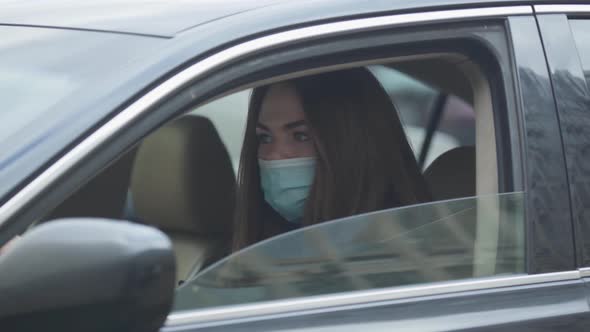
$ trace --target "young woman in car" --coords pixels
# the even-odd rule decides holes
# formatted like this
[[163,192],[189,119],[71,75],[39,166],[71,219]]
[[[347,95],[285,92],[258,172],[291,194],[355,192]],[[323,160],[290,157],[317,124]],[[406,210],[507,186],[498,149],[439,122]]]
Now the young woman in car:
[[373,75],[366,68],[356,68],[300,78],[255,89],[251,97],[245,137],[238,175],[238,197],[234,230],[233,249],[236,250],[271,236],[303,226],[366,212],[429,201],[428,192],[391,100]]

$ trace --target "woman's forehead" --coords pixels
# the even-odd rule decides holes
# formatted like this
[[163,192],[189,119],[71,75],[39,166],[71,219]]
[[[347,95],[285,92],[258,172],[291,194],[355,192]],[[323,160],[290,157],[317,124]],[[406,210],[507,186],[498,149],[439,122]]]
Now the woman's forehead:
[[258,122],[262,123],[268,126],[278,125],[282,125],[282,124],[305,119],[305,115],[301,101],[294,86],[288,83],[281,83],[270,86],[262,102],[258,120]]

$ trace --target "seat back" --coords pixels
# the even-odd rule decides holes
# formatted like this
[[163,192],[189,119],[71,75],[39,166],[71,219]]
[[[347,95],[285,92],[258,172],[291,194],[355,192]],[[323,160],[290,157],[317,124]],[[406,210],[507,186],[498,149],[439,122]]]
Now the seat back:
[[465,197],[471,197],[476,195],[476,164],[475,147],[469,146],[454,148],[441,154],[424,172],[425,179],[430,188],[434,200],[444,200]]
[[188,279],[190,271],[196,271],[212,260],[222,256],[229,247],[235,195],[235,177],[229,155],[215,128],[208,118],[192,115],[188,115],[162,127],[144,140],[138,150],[131,178],[131,190],[134,212],[141,221],[159,228],[171,238],[177,258],[177,278],[182,281]]

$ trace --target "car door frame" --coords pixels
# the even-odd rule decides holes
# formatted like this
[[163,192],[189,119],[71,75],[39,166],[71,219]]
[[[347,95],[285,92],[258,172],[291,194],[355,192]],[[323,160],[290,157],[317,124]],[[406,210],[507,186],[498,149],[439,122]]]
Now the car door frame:
[[[191,65],[146,93],[72,149],[32,181],[0,208],[0,222],[13,220],[12,224],[22,226],[23,220],[33,220],[34,213],[47,208],[42,202],[56,201],[75,186],[122,153],[150,131],[180,113],[171,106],[169,111],[152,112],[166,98],[176,94],[196,81],[203,80],[202,91],[184,90],[188,95],[200,95],[194,102],[203,102],[224,91],[214,87],[218,78],[213,74],[231,62],[264,50],[268,51],[291,43],[368,31],[375,29],[411,26],[413,24],[450,22],[468,19],[478,20],[519,15],[523,16],[508,19],[512,41],[521,40],[514,33],[516,26],[530,28],[530,20],[534,20],[531,6],[513,6],[470,9],[460,9],[395,15],[336,22],[286,31],[253,39],[220,51]],[[557,228],[558,235],[549,241],[541,242],[542,236],[556,230],[554,220],[569,219],[569,199],[558,191],[542,192],[527,199],[527,220],[528,268],[531,275],[451,282],[443,285],[423,285],[408,289],[396,289],[367,294],[341,295],[352,302],[342,302],[342,298],[325,298],[319,307],[309,306],[310,299],[303,299],[296,303],[266,304],[267,312],[258,307],[220,309],[217,316],[209,312],[209,317],[219,317],[218,322],[235,322],[234,319],[245,319],[253,315],[270,317],[285,316],[303,310],[307,312],[354,306],[374,307],[375,303],[399,305],[419,296],[418,302],[435,296],[464,301],[463,296],[473,296],[490,291],[502,295],[513,286],[525,291],[545,284],[548,290],[563,286],[571,290],[560,289],[559,294],[577,294],[580,276],[573,263],[573,246],[563,242],[572,232],[565,227]],[[506,90],[508,103],[515,102],[515,112],[505,119],[508,130],[502,133],[523,144],[511,149],[507,146],[499,145],[499,149],[506,149],[517,168],[524,167],[511,175],[513,183],[520,183],[514,179],[522,179],[524,188],[513,187],[517,190],[533,188],[532,193],[538,192],[530,184],[540,178],[554,179],[554,188],[563,188],[565,165],[536,165],[539,149],[548,143],[554,153],[561,154],[561,146],[554,141],[546,142],[554,128],[522,128],[524,122],[545,120],[554,125],[555,110],[548,107],[542,109],[543,115],[528,107],[529,102],[524,85]],[[544,69],[530,65],[521,53],[522,49],[515,47],[515,63],[521,75],[523,68]],[[204,314],[198,314],[191,317],[185,316],[179,321],[197,324]],[[247,83],[235,81],[235,88]],[[516,75],[512,79],[519,83],[521,77]],[[540,136],[536,130],[548,130]],[[171,324],[169,330],[175,330],[177,325]],[[586,313],[576,305],[578,311]],[[541,216],[539,210],[546,211]]]
[[587,19],[590,23],[590,4],[584,5],[540,5],[534,6],[551,76],[552,87],[559,119],[568,174],[569,190],[572,207],[572,222],[575,235],[576,255],[577,266],[582,269],[584,276],[590,276],[590,240],[586,239],[590,231],[590,208],[586,204],[590,199],[590,192],[587,188],[590,184],[590,170],[582,152],[590,148],[590,135],[587,134],[590,127],[590,118],[587,107],[590,106],[590,91],[578,53],[578,49],[569,25],[570,19]]
[[[164,331],[197,331],[201,329],[229,331],[247,329],[271,331],[279,324],[284,329],[304,329],[315,325],[308,322],[315,320],[324,328],[330,327],[339,332],[352,322],[385,322],[388,329],[407,328],[408,317],[412,317],[413,329],[430,330],[442,326],[451,330],[464,329],[484,330],[492,327],[501,330],[510,330],[526,328],[569,327],[574,330],[583,330],[590,318],[583,283],[580,279],[580,272],[575,269],[567,182],[556,112],[548,84],[536,88],[527,84],[518,84],[516,96],[522,128],[525,161],[523,180],[527,183],[528,269],[532,274],[521,279],[548,278],[537,283],[510,284],[506,287],[489,287],[500,279],[491,278],[486,286],[480,289],[477,281],[450,282],[444,285],[418,285],[414,287],[336,295],[309,299],[300,299],[245,306],[172,314]],[[534,16],[509,17],[507,23],[513,47],[514,80],[521,83],[532,73],[544,75],[547,83],[549,77]],[[507,320],[490,313],[509,302],[516,303],[510,309],[513,315]],[[555,315],[530,316],[539,306],[552,307]],[[473,317],[465,321],[453,322],[448,319],[459,312],[467,313]],[[543,241],[550,234],[554,234],[561,242]],[[548,154],[554,158],[552,164],[542,161]],[[540,190],[534,185],[541,183],[552,190]],[[423,314],[411,313],[403,307],[412,307]],[[540,108],[533,100],[540,100],[546,97]],[[466,287],[456,292],[447,287]],[[485,305],[477,300],[486,297]],[[571,304],[565,311],[564,301]],[[441,309],[451,307],[456,311]],[[406,315],[395,315],[401,311]],[[509,136],[515,132],[503,133]],[[531,55],[531,42],[534,50]]]
[[[392,312],[401,306],[414,305],[419,307],[428,305],[428,301],[439,295],[437,308],[452,306],[456,308],[456,303],[477,303],[474,298],[488,291],[488,300],[495,297],[502,300],[518,298],[527,300],[519,303],[522,314],[521,320],[511,321],[484,319],[470,326],[462,325],[456,328],[476,328],[503,324],[507,330],[523,327],[522,320],[535,320],[527,326],[567,325],[582,330],[579,324],[589,318],[587,302],[581,291],[584,286],[580,279],[580,273],[574,269],[573,246],[570,240],[572,235],[572,229],[558,225],[562,221],[571,226],[565,169],[559,136],[551,133],[558,133],[557,116],[551,99],[543,108],[529,107],[531,97],[539,97],[540,93],[550,96],[546,91],[536,91],[522,84],[517,99],[522,108],[522,117],[537,124],[542,119],[543,127],[523,128],[526,137],[525,152],[532,163],[525,163],[532,168],[523,171],[527,183],[538,183],[540,177],[547,176],[555,182],[547,183],[555,190],[535,192],[527,201],[529,213],[529,250],[528,269],[537,275],[526,276],[523,280],[534,278],[549,278],[536,283],[513,284],[508,287],[490,290],[486,288],[499,280],[494,280],[483,288],[475,281],[452,282],[448,284],[433,286],[424,293],[426,286],[345,294],[307,299],[299,299],[183,313],[172,314],[165,329],[170,331],[183,330],[218,329],[227,331],[234,329],[272,330],[280,323],[282,327],[302,329],[302,321],[313,317],[322,321],[333,321],[336,330],[342,330],[343,322],[340,311],[344,308],[349,316],[366,317],[374,316],[372,320],[382,321],[386,318],[374,314],[379,311],[386,312],[392,324]],[[531,28],[538,45],[537,54],[542,60],[531,63],[523,56],[523,45],[514,48],[516,68],[547,72],[534,17],[530,15],[510,21],[512,35],[513,40],[522,41],[521,28]],[[533,307],[540,304],[539,297],[549,300],[544,305],[556,307],[565,300],[574,303],[568,312],[561,311],[562,316],[554,320],[526,315]],[[550,153],[556,156],[555,163],[536,165],[549,148],[553,149]],[[556,237],[563,241],[536,241],[540,236],[557,231],[556,222],[559,229]],[[434,317],[449,317],[451,313],[442,314],[433,310],[428,313]],[[467,287],[457,293],[445,287]],[[422,295],[429,295],[425,298],[407,300]],[[420,321],[428,320],[428,314],[420,317]],[[550,255],[539,256],[542,251],[548,251]],[[476,313],[483,317],[486,308]],[[551,203],[542,207],[538,202]],[[514,75],[520,80],[519,72]],[[332,320],[333,315],[341,318]],[[405,321],[401,315],[398,320]],[[492,305],[489,309],[498,309]]]
[[[545,126],[523,129],[522,135],[526,136],[525,151],[534,163],[542,157],[537,152],[547,153],[547,149],[540,146],[555,148],[550,153],[557,156],[555,164],[534,165],[526,164],[535,168],[523,170],[527,183],[538,181],[539,177],[548,177],[555,182],[546,184],[555,190],[542,191],[527,201],[528,208],[536,211],[544,206],[538,204],[549,204],[543,214],[530,213],[535,217],[528,224],[535,232],[529,233],[529,253],[537,253],[547,250],[550,254],[540,258],[533,256],[529,261],[529,269],[539,274],[513,279],[508,288],[501,287],[497,291],[486,288],[499,281],[495,279],[481,289],[481,283],[468,281],[447,284],[438,289],[440,293],[432,288],[427,290],[428,300],[453,301],[465,302],[465,297],[478,296],[483,292],[489,291],[489,296],[505,296],[502,301],[517,298],[524,299],[529,297],[530,301],[519,302],[523,309],[523,320],[538,319],[531,325],[544,326],[548,324],[577,326],[588,313],[585,297],[579,293],[583,287],[579,272],[574,269],[573,248],[570,242],[534,241],[541,235],[556,231],[554,220],[568,220],[570,213],[567,192],[563,155],[558,135],[550,135],[558,131],[557,118],[551,101],[541,109],[528,106],[531,97],[538,97],[539,91],[527,90],[528,86],[519,86],[521,90],[517,97],[523,112],[522,117]],[[364,313],[376,312],[375,306],[409,304],[416,295],[428,288],[422,285],[411,289],[397,289],[397,295],[392,297],[394,290],[385,290],[381,292],[346,294],[339,296],[297,300],[208,310],[171,315],[168,327],[164,330],[198,330],[204,328],[210,330],[215,327],[227,330],[232,328],[241,329],[248,327],[257,330],[272,330],[278,323],[278,316],[282,327],[292,315],[302,314],[314,316],[321,312],[317,317],[321,320],[343,309],[356,311],[371,308]],[[575,303],[571,311],[562,315],[568,319],[547,322],[542,316],[534,318],[524,314],[541,303],[552,306],[565,300]],[[542,60],[531,63],[524,57],[522,48],[515,48],[515,66],[521,70],[527,69],[538,70],[547,72],[540,41],[537,34],[537,54]],[[536,31],[535,18],[531,15],[520,20],[510,21],[511,30],[515,35],[520,28],[531,28]],[[571,240],[571,229],[560,226],[556,238]],[[513,328],[520,326],[520,322],[486,322],[490,324],[508,324]],[[519,284],[515,280],[533,280],[540,277],[539,285],[535,282]],[[302,328],[299,324],[301,317],[292,318],[293,327]],[[461,294],[457,295],[450,287],[460,286],[465,288],[460,290]],[[253,316],[269,318],[250,322]],[[553,207],[559,207],[556,214],[550,214]],[[521,71],[515,74],[520,81]],[[543,302],[541,298],[550,299],[549,302]],[[414,299],[418,303],[425,298]],[[545,131],[540,136],[538,130]],[[515,135],[512,131],[506,135]],[[421,320],[428,319],[425,315]],[[541,91],[545,96],[547,91]],[[549,199],[546,195],[552,195]]]

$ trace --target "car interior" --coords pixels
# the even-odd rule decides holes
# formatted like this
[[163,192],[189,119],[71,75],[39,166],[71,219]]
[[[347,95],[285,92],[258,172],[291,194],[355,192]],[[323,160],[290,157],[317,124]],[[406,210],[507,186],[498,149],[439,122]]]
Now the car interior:
[[[177,280],[182,281],[193,276],[203,268],[228,254],[231,240],[237,163],[241,142],[235,139],[243,134],[246,116],[249,86],[242,91],[218,99],[191,111],[158,129],[81,187],[61,204],[48,214],[45,220],[79,216],[130,220],[155,226],[167,234],[172,241],[177,259]],[[440,152],[425,169],[423,173],[435,201],[498,193],[498,185],[494,122],[489,84],[478,65],[463,55],[438,53],[389,59],[361,65],[380,67],[418,82],[437,93],[444,92],[462,100],[473,112],[472,123],[455,126],[455,131],[470,130],[475,132],[474,143],[467,145],[462,144]],[[474,236],[477,240],[474,255],[478,260],[478,246],[489,248],[497,242],[499,215],[475,226]],[[407,118],[406,113],[422,111],[413,109],[401,110],[395,99],[396,94],[412,93],[411,89],[390,89],[380,80],[396,105],[403,121]],[[453,137],[453,132],[438,130],[436,123],[430,149],[438,144],[436,133]],[[492,266],[477,266],[473,275],[485,275]],[[415,150],[422,142],[408,137]],[[443,110],[443,117],[453,112],[452,106]],[[423,126],[421,139],[429,126]],[[340,67],[355,66],[360,64],[348,64]],[[428,111],[424,117],[428,124]],[[315,71],[326,71],[322,68]]]

